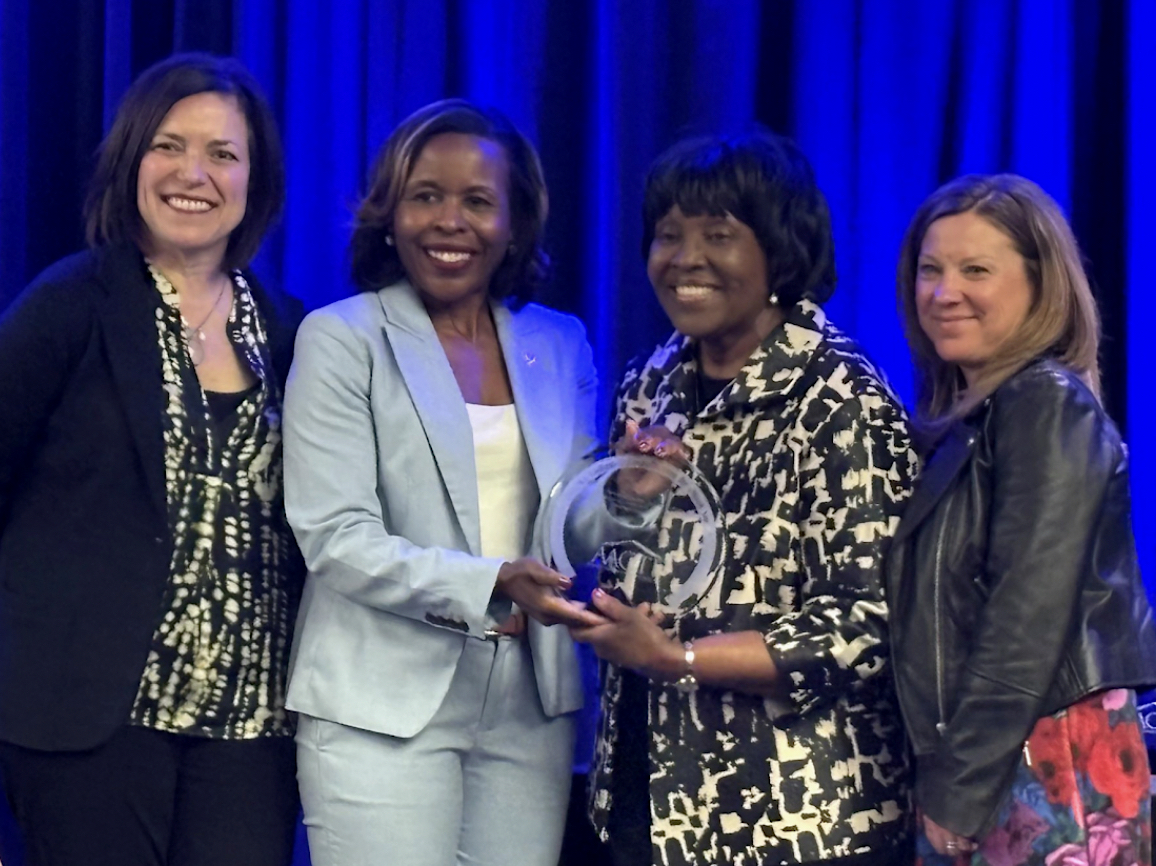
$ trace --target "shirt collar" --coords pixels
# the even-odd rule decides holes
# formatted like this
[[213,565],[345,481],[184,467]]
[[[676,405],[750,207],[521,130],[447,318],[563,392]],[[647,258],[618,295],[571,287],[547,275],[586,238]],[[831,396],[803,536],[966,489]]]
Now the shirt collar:
[[816,303],[804,298],[786,311],[783,323],[768,335],[729,385],[705,406],[696,407],[698,356],[696,340],[676,333],[656,352],[652,362],[660,371],[671,397],[667,412],[685,415],[697,411],[697,418],[707,418],[719,413],[727,406],[760,404],[788,398],[801,379],[824,338],[827,322],[825,314]]

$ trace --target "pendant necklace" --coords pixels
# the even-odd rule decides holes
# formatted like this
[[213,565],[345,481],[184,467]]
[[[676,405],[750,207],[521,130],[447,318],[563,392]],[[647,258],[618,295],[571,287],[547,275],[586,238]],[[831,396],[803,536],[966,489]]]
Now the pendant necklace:
[[198,366],[204,361],[205,355],[204,342],[206,338],[202,330],[215,311],[229,283],[227,277],[210,309],[198,325],[190,326],[182,313],[181,318],[182,326],[181,333],[186,345],[191,362],[194,366]]

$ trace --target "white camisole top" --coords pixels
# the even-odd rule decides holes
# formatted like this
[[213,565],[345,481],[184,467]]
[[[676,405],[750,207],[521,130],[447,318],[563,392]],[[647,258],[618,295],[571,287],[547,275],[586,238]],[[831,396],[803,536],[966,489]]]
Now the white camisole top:
[[467,404],[473,436],[478,498],[482,556],[512,560],[527,555],[531,544],[530,535],[540,499],[537,484],[513,404],[495,406],[475,404]]

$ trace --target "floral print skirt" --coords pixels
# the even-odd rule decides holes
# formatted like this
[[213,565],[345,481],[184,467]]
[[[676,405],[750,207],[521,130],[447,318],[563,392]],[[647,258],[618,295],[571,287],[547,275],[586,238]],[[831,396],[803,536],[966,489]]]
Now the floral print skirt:
[[995,827],[983,838],[972,856],[947,857],[936,853],[921,832],[917,844],[917,866],[1147,866],[1151,863],[1150,772],[1133,691],[1120,689],[1097,693],[1054,715],[1039,720],[1029,736],[1010,793],[1002,807]]

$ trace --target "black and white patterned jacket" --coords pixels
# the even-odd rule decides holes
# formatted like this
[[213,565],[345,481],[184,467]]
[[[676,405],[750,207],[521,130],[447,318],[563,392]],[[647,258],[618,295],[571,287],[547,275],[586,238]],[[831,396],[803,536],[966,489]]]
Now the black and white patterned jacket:
[[[789,310],[785,324],[770,335],[731,384],[696,412],[696,354],[693,342],[675,333],[642,367],[628,373],[619,391],[612,441],[620,436],[626,419],[665,426],[683,438],[699,470],[716,486],[725,512],[730,545],[723,578],[696,609],[680,617],[674,627],[680,641],[720,632],[759,630],[789,687],[789,700],[780,701],[706,687],[687,695],[666,684],[652,683],[649,702],[651,834],[655,864],[794,863],[889,849],[904,839],[909,820],[907,770],[902,731],[888,670],[887,611],[883,595],[883,557],[918,468],[903,408],[857,345],[829,324],[819,306],[805,300]],[[603,713],[592,783],[592,818],[604,839],[610,809],[620,672],[610,665],[603,690]]]

